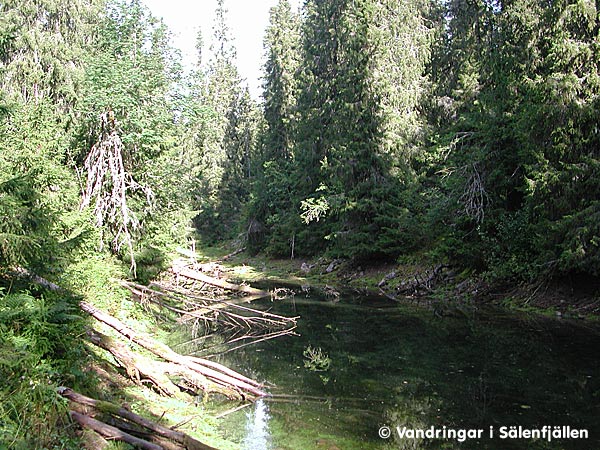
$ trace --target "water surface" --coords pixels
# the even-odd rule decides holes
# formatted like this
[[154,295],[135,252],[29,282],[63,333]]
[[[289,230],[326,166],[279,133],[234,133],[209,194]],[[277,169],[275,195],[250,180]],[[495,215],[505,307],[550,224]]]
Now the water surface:
[[[497,310],[462,311],[444,310],[441,317],[430,309],[391,302],[383,298],[344,293],[336,300],[314,291],[299,291],[294,298],[281,301],[264,300],[253,307],[291,316],[301,316],[298,322],[298,336],[287,336],[254,344],[224,354],[214,359],[256,379],[276,384],[270,391],[274,396],[219,419],[226,436],[246,449],[376,449],[385,448],[600,449],[600,335],[598,327],[584,322],[567,322]],[[500,426],[520,426],[530,429],[563,424],[590,431],[589,440],[499,440],[497,434]],[[399,439],[396,426],[420,429],[430,428],[485,429],[484,438],[464,441]],[[198,356],[226,351],[229,347],[213,337],[185,349]],[[305,352],[309,346],[329,360],[329,367],[308,364]],[[384,440],[378,435],[381,426],[391,426],[392,436]],[[218,402],[211,406],[218,413],[235,405]],[[491,425],[496,430],[496,439],[487,438]]]

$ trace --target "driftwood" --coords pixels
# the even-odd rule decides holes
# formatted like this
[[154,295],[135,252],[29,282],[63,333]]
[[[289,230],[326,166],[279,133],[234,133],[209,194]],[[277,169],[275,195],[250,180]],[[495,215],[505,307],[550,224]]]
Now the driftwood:
[[86,302],[80,302],[80,307],[98,320],[110,326],[124,336],[149,351],[167,361],[182,366],[207,378],[216,383],[232,390],[236,390],[260,397],[268,395],[256,386],[240,379],[214,369],[210,367],[204,366],[186,356],[181,355],[162,343],[156,341],[148,336],[137,333],[115,318],[99,310]]
[[198,281],[228,290],[247,293],[254,296],[257,296],[257,298],[266,297],[271,294],[267,291],[258,289],[245,285],[240,285],[227,282],[227,281],[211,277],[201,272],[185,267],[174,267],[172,269],[175,274]]
[[85,396],[66,387],[59,387],[58,391],[60,395],[78,404],[88,406],[100,411],[106,413],[116,416],[143,427],[149,430],[154,434],[171,440],[180,444],[185,448],[189,450],[215,450],[215,449],[201,442],[182,432],[174,430],[142,417],[126,409],[105,401],[101,401]]
[[441,264],[436,266],[431,270],[427,270],[423,272],[413,274],[412,279],[403,280],[396,289],[399,294],[419,297],[431,293],[439,282],[443,280],[444,276],[444,270],[447,266]]
[[219,414],[215,416],[216,419],[220,419],[245,408],[249,406],[250,405],[249,403],[245,403],[234,408],[232,408]]

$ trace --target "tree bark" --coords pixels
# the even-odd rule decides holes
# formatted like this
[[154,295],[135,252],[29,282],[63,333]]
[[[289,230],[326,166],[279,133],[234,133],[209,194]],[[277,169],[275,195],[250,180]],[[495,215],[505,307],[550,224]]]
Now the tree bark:
[[144,418],[130,411],[109,402],[101,401],[85,396],[66,387],[58,387],[59,394],[68,399],[79,404],[89,406],[106,413],[121,417],[150,430],[157,435],[170,439],[185,446],[189,450],[217,450],[205,444],[180,431],[176,431]]
[[121,343],[95,330],[91,329],[86,332],[90,342],[110,352],[115,358],[125,369],[130,378],[139,384],[144,378],[150,380],[160,392],[168,396],[182,398],[183,394],[180,390],[166,375],[164,371],[157,370],[161,363],[155,361],[151,361],[134,353]]
[[[208,393],[219,393],[231,399],[239,400],[243,397],[238,390],[226,385],[212,381],[198,372],[176,363],[149,360],[134,353],[117,341],[93,329],[86,332],[92,343],[110,352],[126,370],[128,374],[135,382],[140,383],[144,377],[151,381],[159,391],[169,396],[187,399],[178,387],[167,375],[178,376],[184,378],[194,391],[199,390]],[[189,390],[190,386],[184,385],[185,389]]]
[[69,412],[73,420],[83,427],[90,429],[107,438],[113,440],[119,440],[140,448],[144,450],[164,450],[161,446],[149,442],[124,432],[117,428],[106,424],[102,422],[74,411]]

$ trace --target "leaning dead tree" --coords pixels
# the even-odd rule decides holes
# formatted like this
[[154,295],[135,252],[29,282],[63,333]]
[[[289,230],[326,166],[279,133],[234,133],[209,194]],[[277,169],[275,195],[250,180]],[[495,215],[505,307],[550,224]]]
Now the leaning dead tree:
[[[87,180],[81,204],[81,210],[93,204],[93,212],[96,224],[102,232],[107,228],[112,235],[111,248],[114,252],[118,252],[125,245],[130,255],[131,271],[135,274],[136,266],[133,249],[133,233],[139,226],[138,219],[128,206],[127,201],[128,191],[141,190],[146,196],[147,202],[152,206],[153,194],[150,188],[139,185],[126,170],[123,163],[123,152],[124,148],[113,113],[109,111],[101,115],[101,131],[97,141],[92,147],[84,162],[84,166],[87,173]],[[104,237],[101,233],[100,246],[104,245]]]

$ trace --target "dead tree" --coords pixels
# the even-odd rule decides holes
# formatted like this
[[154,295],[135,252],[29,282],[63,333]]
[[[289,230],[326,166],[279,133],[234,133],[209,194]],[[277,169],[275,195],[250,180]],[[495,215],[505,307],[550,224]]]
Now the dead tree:
[[485,189],[483,175],[478,168],[476,163],[472,163],[469,171],[466,166],[464,170],[468,175],[468,177],[464,191],[460,198],[461,203],[464,205],[464,213],[470,218],[474,220],[478,223],[482,222],[485,216],[485,210],[486,206],[489,202],[489,197]]
[[[126,170],[123,163],[123,154],[124,148],[113,113],[109,111],[101,115],[102,126],[98,140],[92,147],[84,162],[84,166],[87,173],[87,180],[81,203],[81,210],[92,205],[96,224],[102,233],[105,228],[109,229],[112,235],[111,248],[116,253],[125,245],[129,253],[131,265],[131,270],[135,275],[136,267],[133,248],[133,233],[139,226],[139,221],[127,203],[128,192],[135,190],[143,191],[150,206],[152,205],[154,196],[150,188],[139,185]],[[103,247],[104,237],[101,233],[100,246]]]
[[[268,394],[260,388],[260,384],[239,374],[232,374],[231,370],[216,370],[214,364],[204,365],[201,360],[178,354],[170,348],[146,335],[136,332],[115,318],[85,302],[80,302],[80,307],[96,319],[111,327],[125,337],[169,363],[171,368],[164,372],[178,372],[183,374],[195,374],[194,378],[190,375],[188,378],[195,380],[193,385],[208,392],[220,392],[230,398],[248,398],[265,396]],[[206,378],[210,384],[205,381]]]

